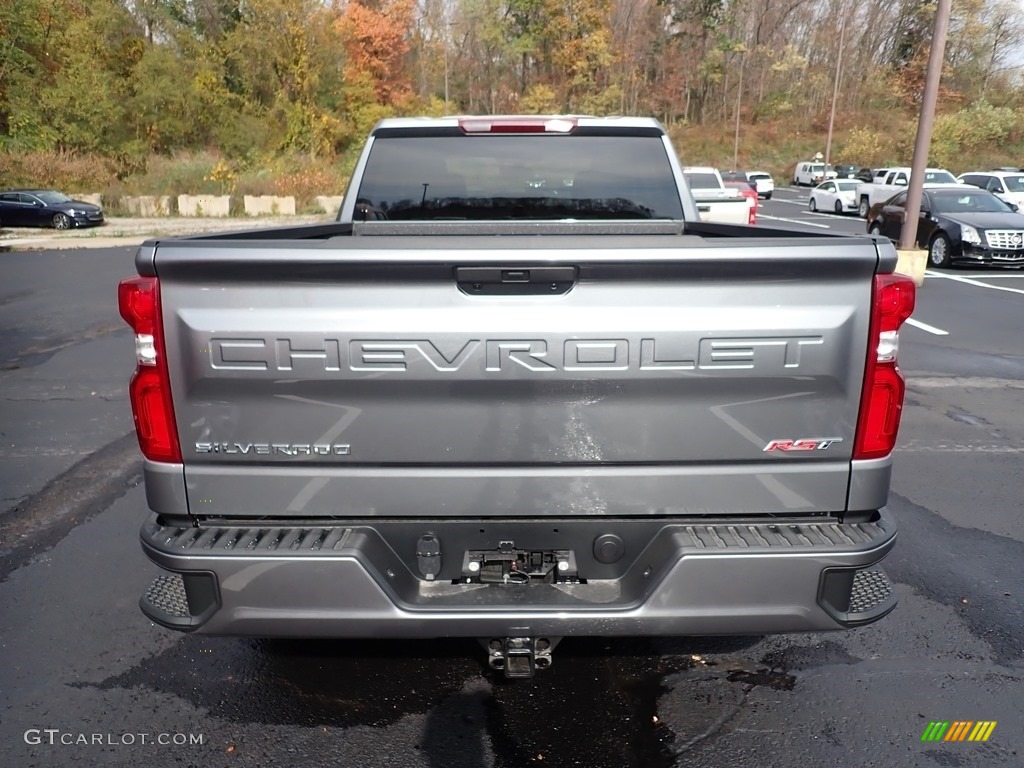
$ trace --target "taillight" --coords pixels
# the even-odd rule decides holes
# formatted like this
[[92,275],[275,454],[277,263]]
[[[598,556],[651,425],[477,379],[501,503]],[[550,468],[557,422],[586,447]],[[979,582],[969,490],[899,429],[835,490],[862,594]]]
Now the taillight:
[[140,447],[145,457],[153,461],[181,462],[181,454],[176,432],[167,365],[164,349],[158,279],[154,277],[135,277],[122,280],[118,287],[119,313],[135,332],[137,367],[130,383],[130,398]]
[[911,316],[915,303],[915,284],[911,278],[900,274],[875,275],[872,302],[870,330],[865,376],[853,454],[853,459],[872,459],[888,455],[895,446],[905,392],[905,383],[897,364],[900,326]]

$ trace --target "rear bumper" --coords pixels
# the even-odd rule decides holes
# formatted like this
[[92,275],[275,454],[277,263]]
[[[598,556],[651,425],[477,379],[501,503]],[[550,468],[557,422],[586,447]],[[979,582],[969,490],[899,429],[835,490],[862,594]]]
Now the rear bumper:
[[[616,579],[592,578],[580,584],[461,584],[450,578],[429,581],[419,578],[372,524],[337,527],[280,526],[191,528],[162,525],[156,516],[142,528],[142,546],[149,558],[164,570],[139,603],[148,617],[169,628],[215,634],[274,637],[405,638],[522,636],[759,634],[837,629],[876,621],[895,607],[895,596],[885,575],[874,566],[892,549],[896,535],[896,522],[883,510],[876,521],[856,524],[758,522],[663,525]],[[432,526],[443,542],[446,536],[444,524]]]

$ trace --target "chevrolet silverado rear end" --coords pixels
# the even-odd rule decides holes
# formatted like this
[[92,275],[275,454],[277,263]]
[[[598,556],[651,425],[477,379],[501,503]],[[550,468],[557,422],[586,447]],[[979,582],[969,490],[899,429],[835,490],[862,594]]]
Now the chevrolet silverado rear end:
[[[143,549],[162,570],[140,602],[146,615],[167,627],[219,634],[316,637],[481,638],[492,666],[518,677],[550,664],[553,646],[564,636],[742,634],[836,629],[875,621],[895,606],[891,585],[877,565],[893,546],[897,528],[885,506],[904,386],[895,363],[899,326],[913,310],[913,283],[892,273],[897,255],[886,239],[827,236],[700,223],[668,141],[654,121],[562,119],[552,131],[543,120],[475,121],[385,121],[367,143],[338,224],[147,243],[135,259],[139,275],[119,287],[122,313],[135,330],[139,364],[131,387],[151,516],[142,529]],[[602,164],[598,145],[624,148],[629,162]],[[515,189],[497,194],[497,180],[516,173]],[[418,167],[426,138],[429,149],[430,172]]]

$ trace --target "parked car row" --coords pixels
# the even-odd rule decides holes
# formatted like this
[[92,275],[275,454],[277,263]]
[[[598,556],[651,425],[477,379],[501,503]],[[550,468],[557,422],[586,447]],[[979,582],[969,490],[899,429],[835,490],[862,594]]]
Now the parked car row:
[[52,227],[59,230],[65,230],[75,227],[95,226],[103,224],[104,216],[101,206],[72,199],[58,191],[43,189],[14,189],[0,192],[0,225],[7,226]]
[[[858,178],[831,178],[819,184],[810,192],[808,206],[811,211],[831,211],[838,214],[855,212],[866,219],[872,206],[886,201],[909,185],[911,171],[909,167],[873,169],[870,182],[863,182]],[[923,184],[930,187],[944,186],[955,187],[967,185],[987,190],[1013,206],[1024,207],[1024,171],[997,170],[993,171],[971,171],[955,177],[947,169],[926,168]]]

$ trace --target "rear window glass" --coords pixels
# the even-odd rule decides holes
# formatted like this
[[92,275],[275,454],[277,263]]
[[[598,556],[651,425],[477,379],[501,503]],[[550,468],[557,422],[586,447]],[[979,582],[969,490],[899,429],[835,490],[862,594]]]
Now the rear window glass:
[[488,135],[478,136],[377,137],[372,147],[357,196],[356,218],[376,220],[634,219],[682,219],[682,209],[663,142],[657,137],[611,136]]
[[684,172],[684,178],[691,189],[720,189],[721,187],[717,177],[713,173],[693,172]]

